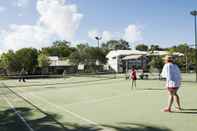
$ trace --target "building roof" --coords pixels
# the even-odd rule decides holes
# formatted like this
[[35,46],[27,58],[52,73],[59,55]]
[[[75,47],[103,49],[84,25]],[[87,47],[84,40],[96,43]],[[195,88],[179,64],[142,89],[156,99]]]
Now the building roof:
[[184,54],[179,52],[174,52],[173,55],[178,56],[184,56]]
[[68,59],[66,60],[60,60],[58,56],[50,56],[49,58],[48,56],[50,63],[49,67],[50,66],[71,66],[72,65]]
[[71,66],[72,64],[68,61],[70,60],[59,60],[57,61],[49,61],[51,62],[50,65],[51,66]]
[[135,50],[112,50],[114,51],[110,51],[107,55],[106,57],[109,58],[120,56],[125,55],[125,56],[128,55],[146,55],[147,53],[147,52]]
[[[148,55],[152,56],[150,55],[157,56],[164,56],[170,54],[170,52],[166,51],[154,51],[152,52],[148,52]],[[179,52],[173,52],[172,55],[177,56],[184,56],[184,54]]]
[[57,56],[50,56],[47,58],[51,61],[58,61],[59,59],[59,57]]
[[138,59],[142,57],[144,55],[130,55],[125,57],[124,56],[123,60],[127,60]]
[[148,55],[158,56],[156,55],[160,56],[164,55],[168,55],[170,53],[167,51],[154,51],[152,52],[148,52]]

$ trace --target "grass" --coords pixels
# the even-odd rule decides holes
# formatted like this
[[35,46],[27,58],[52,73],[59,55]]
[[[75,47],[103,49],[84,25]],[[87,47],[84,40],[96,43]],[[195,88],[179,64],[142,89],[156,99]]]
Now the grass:
[[[15,80],[1,80],[2,84],[0,90],[1,95],[0,104],[0,130],[5,131],[29,131],[23,123],[13,111],[5,99],[6,98],[25,119],[32,128],[36,131],[99,131],[103,130],[118,131],[174,131],[197,130],[196,121],[197,109],[197,105],[196,101],[197,97],[196,93],[197,89],[196,83],[188,82],[183,82],[179,92],[184,110],[180,112],[167,113],[161,112],[161,109],[167,105],[167,93],[164,87],[165,83],[164,81],[154,80],[137,80],[137,89],[131,89],[131,85],[130,81],[122,79],[108,79],[102,80],[92,77],[69,77],[71,78],[57,79],[39,79],[29,80],[25,83],[20,83]],[[29,104],[19,97],[11,93],[6,87],[8,87],[19,94],[27,100],[31,102],[33,105]],[[185,78],[190,76],[184,75]]]

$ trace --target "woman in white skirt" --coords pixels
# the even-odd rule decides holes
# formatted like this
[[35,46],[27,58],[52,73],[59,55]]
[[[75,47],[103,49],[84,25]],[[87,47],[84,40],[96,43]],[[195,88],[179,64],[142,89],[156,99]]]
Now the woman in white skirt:
[[181,75],[179,67],[175,64],[174,65],[172,56],[169,56],[169,55],[165,57],[165,64],[162,71],[161,76],[165,78],[166,78],[166,87],[168,91],[169,95],[168,103],[167,107],[162,110],[165,112],[171,112],[171,108],[174,101],[174,99],[175,99],[177,106],[176,108],[179,110],[181,110],[179,95],[178,96],[177,92],[180,87],[181,81]]

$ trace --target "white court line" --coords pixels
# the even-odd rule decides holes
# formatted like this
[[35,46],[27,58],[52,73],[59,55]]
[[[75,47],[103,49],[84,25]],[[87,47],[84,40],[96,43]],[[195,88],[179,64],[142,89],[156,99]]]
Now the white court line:
[[[36,97],[38,98],[36,99],[38,99],[46,103],[47,103],[52,106],[58,109],[70,114],[75,117],[84,121],[90,124],[96,125],[100,125],[99,124],[95,122],[84,117],[82,117],[82,116],[67,109],[57,105],[51,102],[49,102],[49,101],[38,96],[33,95],[29,93],[31,96]],[[24,97],[24,98],[30,100],[28,98],[21,94],[20,95]]]
[[[75,102],[69,104],[65,104],[67,107],[70,106],[84,104],[97,103],[101,102],[105,102],[109,100],[113,100],[118,98],[130,96],[130,94],[126,93],[125,94],[113,96],[100,98],[99,99],[87,100],[83,101]],[[35,97],[39,97],[42,98],[39,96],[32,95],[32,93],[27,92],[29,93],[21,93],[24,94],[29,94]]]
[[130,96],[130,94],[126,93],[123,95],[119,95],[108,97],[106,97],[98,99],[89,100],[85,101],[75,102],[68,104],[65,105],[68,106],[79,105],[77,104],[81,105],[79,104],[85,104],[85,103],[89,104],[90,103],[94,103],[105,102],[109,100],[113,100],[119,98],[127,96]]
[[15,108],[11,102],[6,98],[8,97],[2,96],[3,98],[11,108],[21,120],[22,120],[29,130],[30,131],[35,131],[33,129],[22,116]]

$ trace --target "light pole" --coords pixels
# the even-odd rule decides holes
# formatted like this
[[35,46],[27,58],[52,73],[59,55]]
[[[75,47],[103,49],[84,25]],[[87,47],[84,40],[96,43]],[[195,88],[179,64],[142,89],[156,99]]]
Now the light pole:
[[196,57],[195,65],[196,79],[196,83],[197,81],[197,35],[196,22],[197,11],[195,10],[193,11],[190,12],[190,13],[193,17],[194,15],[194,23],[195,37],[195,59]]
[[96,36],[95,38],[98,42],[98,49],[99,47],[99,42],[102,38],[103,37]]

